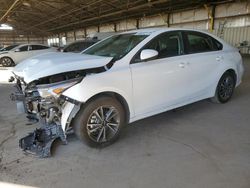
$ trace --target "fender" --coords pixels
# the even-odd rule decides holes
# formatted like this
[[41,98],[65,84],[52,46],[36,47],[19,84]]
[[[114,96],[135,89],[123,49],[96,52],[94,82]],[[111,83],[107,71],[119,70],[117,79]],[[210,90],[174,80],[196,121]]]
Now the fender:
[[[109,70],[101,73],[95,74],[86,75],[81,82],[68,89],[62,93],[65,96],[80,102],[82,103],[86,103],[89,99],[101,93],[108,92],[112,92],[117,94],[123,97],[127,103],[129,108],[130,118],[134,116],[133,104],[131,100],[133,97],[132,98],[133,92],[132,85],[131,74],[129,69],[120,69],[115,71]],[[123,83],[122,85],[119,83]]]
[[[129,99],[129,98],[126,93],[120,90],[113,88],[101,88],[97,90],[90,92],[86,93],[82,92],[80,92],[79,84],[77,84],[64,92],[63,95],[70,98],[80,102],[82,103],[86,103],[88,100],[97,95],[101,93],[111,92],[119,95],[123,97],[127,103],[128,105],[130,116],[130,118],[134,116],[134,113],[132,103]],[[77,93],[81,95],[77,96],[79,95],[73,95]]]
[[70,125],[71,121],[75,116],[80,109],[80,104],[77,105],[69,102],[66,102],[63,107],[62,110],[61,122],[61,126],[64,132],[67,132]]

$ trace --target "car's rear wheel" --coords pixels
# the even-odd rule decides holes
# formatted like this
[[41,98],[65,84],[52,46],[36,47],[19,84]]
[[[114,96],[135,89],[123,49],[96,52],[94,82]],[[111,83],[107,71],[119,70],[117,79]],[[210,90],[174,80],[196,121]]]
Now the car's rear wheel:
[[1,62],[2,66],[6,67],[10,67],[15,65],[15,64],[11,58],[7,57],[3,57],[2,59],[1,57]]
[[235,86],[236,81],[234,76],[233,73],[227,72],[223,74],[223,75],[220,79],[217,86],[215,95],[212,99],[213,102],[220,103],[224,103],[228,102],[231,98],[233,94]]
[[85,105],[79,112],[73,122],[73,127],[74,131],[78,138],[88,145],[92,147],[101,147],[106,146],[111,144],[118,139],[118,138],[125,123],[125,113],[123,107],[120,102],[115,99],[111,97],[105,96],[106,97],[101,97],[94,100]]

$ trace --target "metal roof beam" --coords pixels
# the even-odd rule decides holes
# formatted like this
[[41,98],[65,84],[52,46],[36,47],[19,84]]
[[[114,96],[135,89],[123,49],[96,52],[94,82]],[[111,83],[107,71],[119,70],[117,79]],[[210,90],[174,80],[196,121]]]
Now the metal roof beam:
[[7,17],[10,12],[17,4],[20,0],[15,0],[13,3],[6,12],[0,19],[0,23],[1,22]]

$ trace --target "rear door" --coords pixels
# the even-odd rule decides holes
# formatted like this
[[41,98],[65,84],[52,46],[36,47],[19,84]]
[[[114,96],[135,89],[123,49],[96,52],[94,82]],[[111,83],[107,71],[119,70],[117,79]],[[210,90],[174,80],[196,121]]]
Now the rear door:
[[206,34],[200,32],[192,31],[184,31],[183,34],[186,61],[186,65],[185,70],[183,73],[183,77],[187,78],[186,82],[188,83],[186,91],[185,90],[186,94],[189,99],[196,98],[208,95],[212,92],[212,88],[214,88],[215,82],[215,78],[217,78],[217,71],[220,65],[224,59],[222,51],[222,45],[217,40],[210,36]]

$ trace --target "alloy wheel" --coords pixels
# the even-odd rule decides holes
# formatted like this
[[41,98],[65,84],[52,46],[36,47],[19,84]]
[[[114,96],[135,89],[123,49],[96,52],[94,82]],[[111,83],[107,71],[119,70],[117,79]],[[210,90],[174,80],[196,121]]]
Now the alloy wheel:
[[118,111],[115,107],[111,106],[100,106],[91,113],[88,119],[87,124],[87,132],[90,138],[94,141],[98,143],[102,143],[110,141],[114,136],[118,133],[120,125],[120,115]]
[[2,58],[2,61],[1,62],[3,66],[7,67],[12,65],[12,62],[10,58]]
[[232,96],[234,87],[234,81],[232,77],[230,76],[228,76],[224,78],[221,82],[219,86],[218,94],[221,99],[226,100],[227,100]]

